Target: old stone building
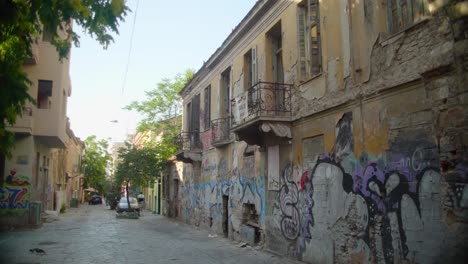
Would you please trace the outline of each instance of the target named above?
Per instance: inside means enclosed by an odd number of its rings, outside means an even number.
[[[310,263],[396,263],[404,260],[424,263],[466,260],[467,248],[468,193],[467,180],[468,73],[467,6],[465,1],[386,0],[376,1],[260,0],[181,91],[184,104],[183,131],[180,136],[182,146],[176,157],[184,163],[180,177],[174,169],[171,183],[177,195],[171,206],[175,216],[191,224],[210,229],[229,238],[262,245],[265,249]]]

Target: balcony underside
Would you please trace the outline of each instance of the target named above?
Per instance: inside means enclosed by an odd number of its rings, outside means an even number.
[[[59,137],[49,136],[35,136],[35,139],[40,143],[50,148],[66,148],[65,142],[62,141]]]
[[[190,163],[197,162],[201,162],[202,158],[202,153],[199,151],[184,151],[186,150],[176,153],[175,155],[177,159],[178,160],[183,162],[184,163]]]
[[[19,135],[26,135],[30,136],[34,133],[33,132],[31,127],[8,127],[7,129],[12,132]]]
[[[264,141],[267,137],[270,138],[291,139],[290,119],[285,117],[283,118],[259,118],[253,119],[238,126],[232,128],[232,131],[236,134],[239,141],[244,141],[250,145],[264,145]]]
[[[221,147],[229,144],[234,141],[233,140],[229,138],[228,139],[215,141],[212,141],[211,145],[215,147]]]

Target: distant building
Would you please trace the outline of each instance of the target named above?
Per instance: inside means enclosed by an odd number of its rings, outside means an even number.
[[[73,131],[69,127],[67,124],[67,132],[68,138],[66,151],[65,156],[65,180],[66,192],[64,197],[66,206],[76,206],[76,201],[80,202],[84,202],[83,199],[84,199],[83,186],[84,176],[81,170],[82,159],[85,148],[84,142],[74,135]],[[75,200],[75,204],[71,203]]]
[[[467,15],[460,12],[466,4],[461,1],[398,1],[394,0],[372,1],[263,0],[258,2],[182,90],[184,110],[180,149],[176,156],[183,163],[182,178],[175,169],[168,182],[173,185],[175,200],[171,203],[173,215],[190,224],[206,228],[235,240],[240,240],[309,263],[422,263],[459,261],[467,257],[466,233],[468,216],[467,157],[468,102],[467,57]]]

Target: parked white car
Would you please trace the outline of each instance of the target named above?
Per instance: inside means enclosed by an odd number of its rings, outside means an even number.
[[[129,197],[130,205],[130,209],[129,211],[127,197],[122,197],[117,205],[116,209],[117,213],[128,212],[134,212],[136,211],[140,216],[140,207],[136,198],[132,197]]]

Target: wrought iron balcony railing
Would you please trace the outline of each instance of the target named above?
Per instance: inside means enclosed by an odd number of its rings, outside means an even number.
[[[228,142],[230,139],[230,118],[219,118],[221,119],[216,119],[211,121],[212,142],[212,145],[219,145]]]
[[[178,146],[180,151],[192,151],[201,150],[202,148],[202,143],[200,137],[200,133],[198,132],[182,132],[173,140],[175,140],[175,144]]]
[[[291,84],[259,82],[239,96],[231,100],[231,107],[232,113],[231,124],[233,128],[256,118],[261,117],[274,119],[277,118],[285,118],[291,116],[291,90],[292,86]]]

